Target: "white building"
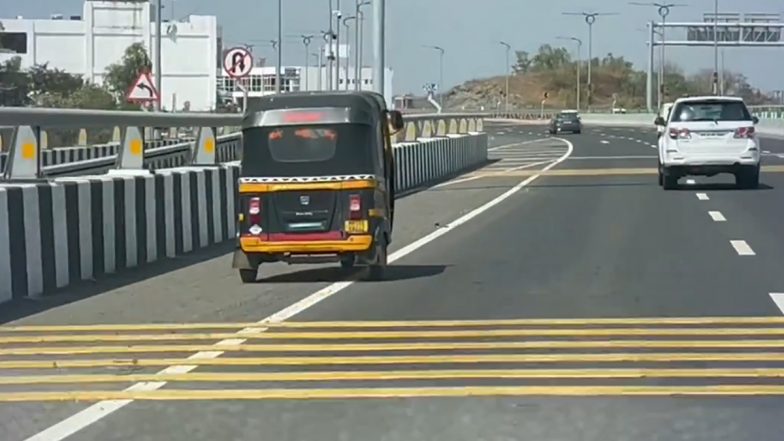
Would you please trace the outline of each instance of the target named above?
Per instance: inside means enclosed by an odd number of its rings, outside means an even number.
[[[152,21],[150,0],[103,1],[85,0],[82,16],[52,15],[50,19],[0,18],[0,62],[17,56],[21,57],[23,68],[46,63],[52,68],[59,68],[98,84],[102,82],[106,67],[119,61],[127,47],[133,43],[142,42],[148,50],[151,59],[155,60],[155,25]],[[194,112],[215,109],[220,30],[215,16],[190,16],[183,21],[163,23],[162,55],[163,73],[161,92],[163,108],[167,110],[181,110],[187,101]]]
[[[333,64],[332,74],[328,75],[328,69],[325,65],[319,66],[317,61],[309,67],[297,66],[281,66],[282,92],[314,91],[327,90],[330,78],[332,82],[332,89],[346,90],[348,82],[348,90],[355,90],[356,83],[360,82],[360,90],[370,91],[374,90],[372,67],[364,66],[358,75],[354,70],[354,60],[348,59],[350,63],[347,72],[346,68],[348,48],[341,47],[340,71],[336,83]],[[249,100],[276,93],[276,66],[255,66],[247,77],[242,80],[248,89]],[[221,95],[239,104],[244,97],[244,93],[235,80],[229,76],[221,69],[218,80],[218,90]],[[394,102],[392,90],[393,72],[390,68],[385,68],[384,94],[387,104],[391,108]]]

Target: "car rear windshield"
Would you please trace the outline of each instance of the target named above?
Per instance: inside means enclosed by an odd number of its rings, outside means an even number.
[[[704,101],[692,101],[679,103],[672,114],[671,121],[676,122],[720,121],[751,121],[752,117],[749,112],[744,103],[740,101],[728,101],[706,100]]]
[[[562,113],[557,116],[558,119],[562,120],[573,121],[578,119],[578,114],[576,113]]]
[[[278,176],[282,177],[372,173],[375,154],[372,148],[374,144],[371,127],[363,124],[334,124],[332,125],[306,125],[252,128],[244,131],[243,144],[242,175],[259,177]]]

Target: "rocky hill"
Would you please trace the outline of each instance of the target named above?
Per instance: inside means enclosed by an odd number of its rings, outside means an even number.
[[[538,109],[546,91],[548,96],[545,106],[549,108],[573,108],[576,104],[577,63],[573,60],[566,49],[543,45],[534,56],[518,50],[514,72],[510,79],[510,109]],[[590,99],[591,107],[600,109],[614,106],[635,109],[645,107],[646,72],[634,69],[633,64],[622,58],[609,54],[605,57],[592,59],[592,74],[593,92]],[[469,81],[450,90],[445,97],[446,107],[450,109],[504,109],[505,76]],[[711,73],[708,69],[687,77],[677,66],[667,65],[665,71],[665,93],[668,99],[684,95],[709,93],[711,89]],[[743,75],[725,72],[725,93],[742,96],[751,104],[770,102],[770,98],[750,86]],[[587,78],[587,60],[580,63],[581,77],[581,107],[585,108],[588,101]],[[659,80],[654,76],[654,85]]]

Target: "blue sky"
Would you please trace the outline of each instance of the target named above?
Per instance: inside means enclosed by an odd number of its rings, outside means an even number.
[[[445,47],[445,85],[452,86],[472,78],[501,74],[504,70],[504,50],[497,42],[504,39],[518,50],[534,51],[543,43],[564,45],[556,36],[577,36],[587,42],[587,26],[581,18],[561,15],[565,11],[583,11],[614,12],[620,15],[599,17],[593,29],[593,53],[595,57],[609,52],[626,57],[642,69],[647,63],[645,23],[657,17],[654,7],[631,6],[624,0],[546,0],[388,0],[388,62],[395,71],[395,94],[410,91],[419,93],[424,82],[438,81],[438,60],[435,52],[421,47],[426,44]],[[190,14],[217,15],[227,41],[236,43],[252,40],[266,41],[276,36],[276,0],[164,0],[164,5],[178,17]],[[284,0],[284,64],[301,64],[305,49],[297,35],[326,29],[328,0]],[[729,48],[725,53],[726,69],[745,73],[754,85],[766,89],[784,89],[784,48]],[[18,16],[45,18],[51,13],[80,14],[83,0],[0,0],[0,18]],[[689,72],[712,67],[713,57],[711,48],[670,48],[668,58]],[[741,3],[746,10],[740,10],[738,1],[720,0],[720,12],[763,12],[784,13],[784,3],[780,0],[747,0]],[[689,6],[673,8],[667,21],[701,21],[702,13],[713,11],[713,0],[681,0]],[[342,0],[343,9],[347,14],[353,10],[354,0]],[[268,57],[272,57],[272,47],[262,48]],[[366,7],[368,31],[371,9]]]

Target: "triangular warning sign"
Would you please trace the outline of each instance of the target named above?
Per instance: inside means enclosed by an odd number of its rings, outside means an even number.
[[[126,100],[134,102],[140,102],[157,101],[159,98],[158,92],[153,82],[149,72],[141,72],[140,74],[129,90],[126,95]]]

